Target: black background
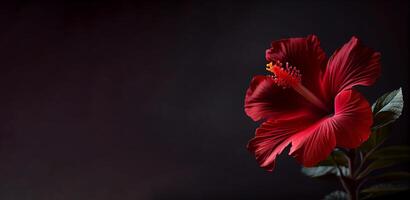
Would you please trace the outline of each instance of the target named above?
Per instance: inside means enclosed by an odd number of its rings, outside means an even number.
[[[336,183],[315,180],[301,175],[299,163],[284,154],[279,157],[276,170],[272,173],[263,171],[244,147],[258,125],[243,113],[244,94],[253,75],[266,74],[264,53],[272,40],[311,34],[317,34],[327,55],[356,35],[368,46],[382,52],[383,75],[374,87],[361,89],[371,102],[385,92],[402,87],[407,94],[408,50],[408,3],[404,1],[315,1],[242,2],[228,1],[215,3],[204,1],[134,3],[128,2],[94,2],[36,3],[24,1],[0,6],[0,199],[21,200],[77,199],[81,200],[176,199],[319,199],[340,186]],[[390,143],[408,143],[407,112],[396,123]]]

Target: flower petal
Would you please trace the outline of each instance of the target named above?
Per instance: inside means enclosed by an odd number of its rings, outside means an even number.
[[[295,157],[303,166],[307,167],[311,167],[315,165],[328,157],[336,145],[336,140],[333,123],[331,119],[327,118],[323,118],[315,123],[304,130],[297,133],[291,138],[292,146],[289,154]]]
[[[278,118],[283,115],[287,113],[295,112],[303,108],[308,108],[313,106],[302,97],[293,90],[289,88],[285,89],[281,88],[276,85],[271,77],[267,76],[255,76],[252,80],[250,86],[246,92],[245,101],[245,113],[255,121],[272,117]]]
[[[278,154],[280,154],[290,143],[290,138],[299,131],[315,121],[316,117],[311,113],[307,111],[297,111],[299,112],[294,112],[275,120],[272,118],[265,122],[256,130],[255,137],[249,141],[247,148],[255,155],[256,159],[261,167],[269,171],[273,170],[275,166],[275,160]]]
[[[289,154],[293,156],[306,167],[310,167],[315,165],[326,158],[336,146],[348,148],[355,148],[361,145],[365,141],[367,140],[370,134],[370,127],[372,124],[372,114],[370,106],[364,97],[358,92],[352,89],[350,90],[345,90],[338,94],[335,99],[335,116],[323,118],[308,128],[293,135],[290,139],[292,146]]]
[[[372,50],[362,45],[356,37],[352,37],[350,41],[344,45],[334,53],[328,62],[327,68],[324,74],[323,81],[326,88],[327,97],[333,97],[342,90],[349,89],[356,85],[369,86],[373,84],[380,75],[381,71],[380,60],[380,53]]]
[[[335,101],[335,115],[332,117],[336,128],[335,132],[336,134],[337,146],[348,148],[355,148],[361,145],[365,141],[367,140],[371,132],[370,128],[373,122],[371,108],[367,100],[358,92],[352,89],[343,91],[336,96]]]
[[[287,62],[298,69],[302,75],[302,84],[315,93],[319,93],[320,87],[320,81],[321,71],[325,69],[326,63],[326,56],[324,52],[321,48],[319,39],[314,35],[310,35],[305,38],[292,38],[280,40],[272,42],[272,47],[266,51],[265,58],[270,62],[280,61],[283,63]]]

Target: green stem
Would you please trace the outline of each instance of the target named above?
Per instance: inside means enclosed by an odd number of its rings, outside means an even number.
[[[358,183],[354,176],[355,172],[356,174],[357,158],[358,158],[356,150],[350,150],[348,155],[349,159],[349,169],[350,173],[349,177],[350,179],[348,182],[348,191],[349,199],[352,200],[358,200]]]
[[[340,167],[335,160],[333,154],[331,156],[334,163],[340,174],[339,179],[344,189],[348,195],[349,199],[350,200],[358,200],[360,182],[358,181],[352,176],[355,172],[355,163],[356,157],[357,157],[355,152],[350,151],[346,157],[348,164],[349,172],[350,172],[349,176],[345,176],[342,171]]]
[[[385,138],[384,140],[383,140],[375,146],[368,152],[365,154],[361,160],[360,164],[357,169],[356,173],[353,175],[358,176],[359,176],[358,179],[362,178],[364,177],[360,177],[360,174],[359,174],[361,171],[365,163],[372,153],[382,145],[386,140]]]

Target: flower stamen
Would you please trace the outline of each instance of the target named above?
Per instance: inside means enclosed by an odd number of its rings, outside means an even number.
[[[276,61],[275,65],[271,62],[266,65],[266,70],[271,72],[274,75],[272,77],[275,83],[276,84],[284,89],[288,88],[292,88],[302,96],[316,106],[326,111],[328,110],[324,103],[305,87],[302,85],[301,81],[302,75],[299,70],[295,67],[290,65],[286,62],[285,68],[281,66],[283,66],[283,65],[280,61]]]
[[[271,64],[273,63],[271,62],[266,65],[266,69],[274,74],[274,80],[277,85],[283,87],[284,89],[287,88],[292,87],[297,84],[301,82],[301,75],[299,70],[298,70],[294,67],[289,65],[289,63],[286,63],[286,67],[285,68],[281,67],[284,65],[279,61],[278,60],[275,64]]]

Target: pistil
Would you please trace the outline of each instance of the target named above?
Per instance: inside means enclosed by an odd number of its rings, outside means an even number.
[[[273,79],[276,84],[284,89],[288,88],[292,88],[298,93],[310,102],[319,108],[326,111],[328,110],[325,104],[310,91],[305,87],[302,85],[301,80],[302,75],[301,74],[299,70],[294,67],[289,65],[289,63],[286,63],[285,67],[281,67],[284,65],[280,62],[278,60],[275,64],[269,63],[266,65],[266,69],[274,74]]]

